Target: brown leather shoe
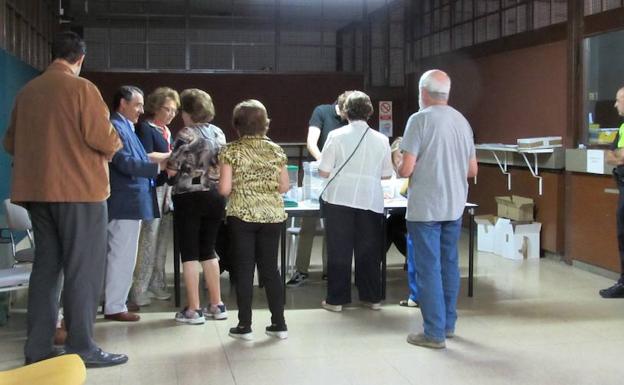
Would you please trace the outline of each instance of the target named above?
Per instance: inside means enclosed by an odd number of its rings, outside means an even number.
[[[129,312],[119,312],[121,313],[110,314],[106,314],[104,317],[105,319],[110,320],[124,322],[135,322],[140,320],[140,316],[136,314]]]

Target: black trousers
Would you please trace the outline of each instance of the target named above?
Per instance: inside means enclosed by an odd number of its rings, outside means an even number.
[[[370,211],[326,203],[325,210],[325,219],[328,261],[327,267],[328,283],[326,302],[335,305],[341,305],[351,302],[351,274],[352,256],[355,256],[355,280],[360,300],[375,303],[381,301],[381,273],[380,268],[382,253],[383,234],[382,234],[384,215]]]
[[[36,243],[35,258],[29,284],[27,326],[27,340],[24,348],[26,360],[38,361],[51,355],[59,305],[58,299],[61,271],[64,275],[63,300],[65,323],[68,333],[65,347],[68,353],[87,354],[97,348],[93,338],[93,328],[97,308],[104,279],[107,249],[107,230],[108,216],[106,202],[86,203],[42,203],[37,202],[28,204]]]
[[[624,284],[624,181],[617,181],[619,192],[618,204],[616,213],[617,223],[617,233],[618,245],[620,260],[621,270],[621,275],[620,282]]]
[[[174,215],[174,225],[176,229],[182,262],[195,261],[204,261],[216,258],[215,251],[215,246],[225,210],[225,199],[216,190],[204,191],[176,194],[172,197],[175,208]]]
[[[386,220],[386,253],[388,250],[393,242],[400,253],[407,257],[407,247],[406,236],[407,232],[405,216],[406,212],[406,208],[398,208],[390,210],[388,218]]]
[[[230,235],[230,254],[234,260],[234,268],[237,278],[236,285],[239,325],[246,326],[252,326],[252,306],[254,269],[257,264],[260,279],[264,283],[272,324],[285,325],[282,280],[277,266],[279,242],[282,227],[282,223],[262,223],[246,222],[231,216],[227,218]]]

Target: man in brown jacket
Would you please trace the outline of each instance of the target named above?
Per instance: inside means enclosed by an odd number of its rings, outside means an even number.
[[[109,366],[126,363],[127,355],[106,353],[97,346],[93,339],[93,327],[105,272],[107,236],[106,228],[108,220],[106,200],[110,193],[107,163],[121,146],[120,139],[109,121],[109,112],[96,86],[79,75],[86,51],[85,42],[73,32],[63,32],[56,36],[52,47],[53,61],[44,73],[26,84],[17,96],[10,122],[4,141],[5,150],[13,156],[11,200],[26,207],[30,213],[37,245],[29,290],[27,339],[25,347],[26,364],[46,359],[57,354],[52,345],[58,309],[57,295],[62,271],[64,275],[63,308],[68,335],[65,347],[67,352],[80,354],[87,367]]]

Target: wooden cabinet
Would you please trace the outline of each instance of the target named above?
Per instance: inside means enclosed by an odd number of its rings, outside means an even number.
[[[615,213],[618,199],[617,189],[613,177],[579,173],[566,173],[566,190],[565,251],[566,257],[572,260],[576,260],[617,272],[620,270],[619,256],[617,244],[616,225],[616,217]]]

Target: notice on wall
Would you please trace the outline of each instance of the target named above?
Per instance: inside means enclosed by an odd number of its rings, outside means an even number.
[[[393,136],[393,124],[392,117],[393,119],[392,108],[392,101],[379,101],[379,132],[389,137]]]
[[[604,174],[604,150],[587,150],[587,160],[586,171],[589,173]]]

